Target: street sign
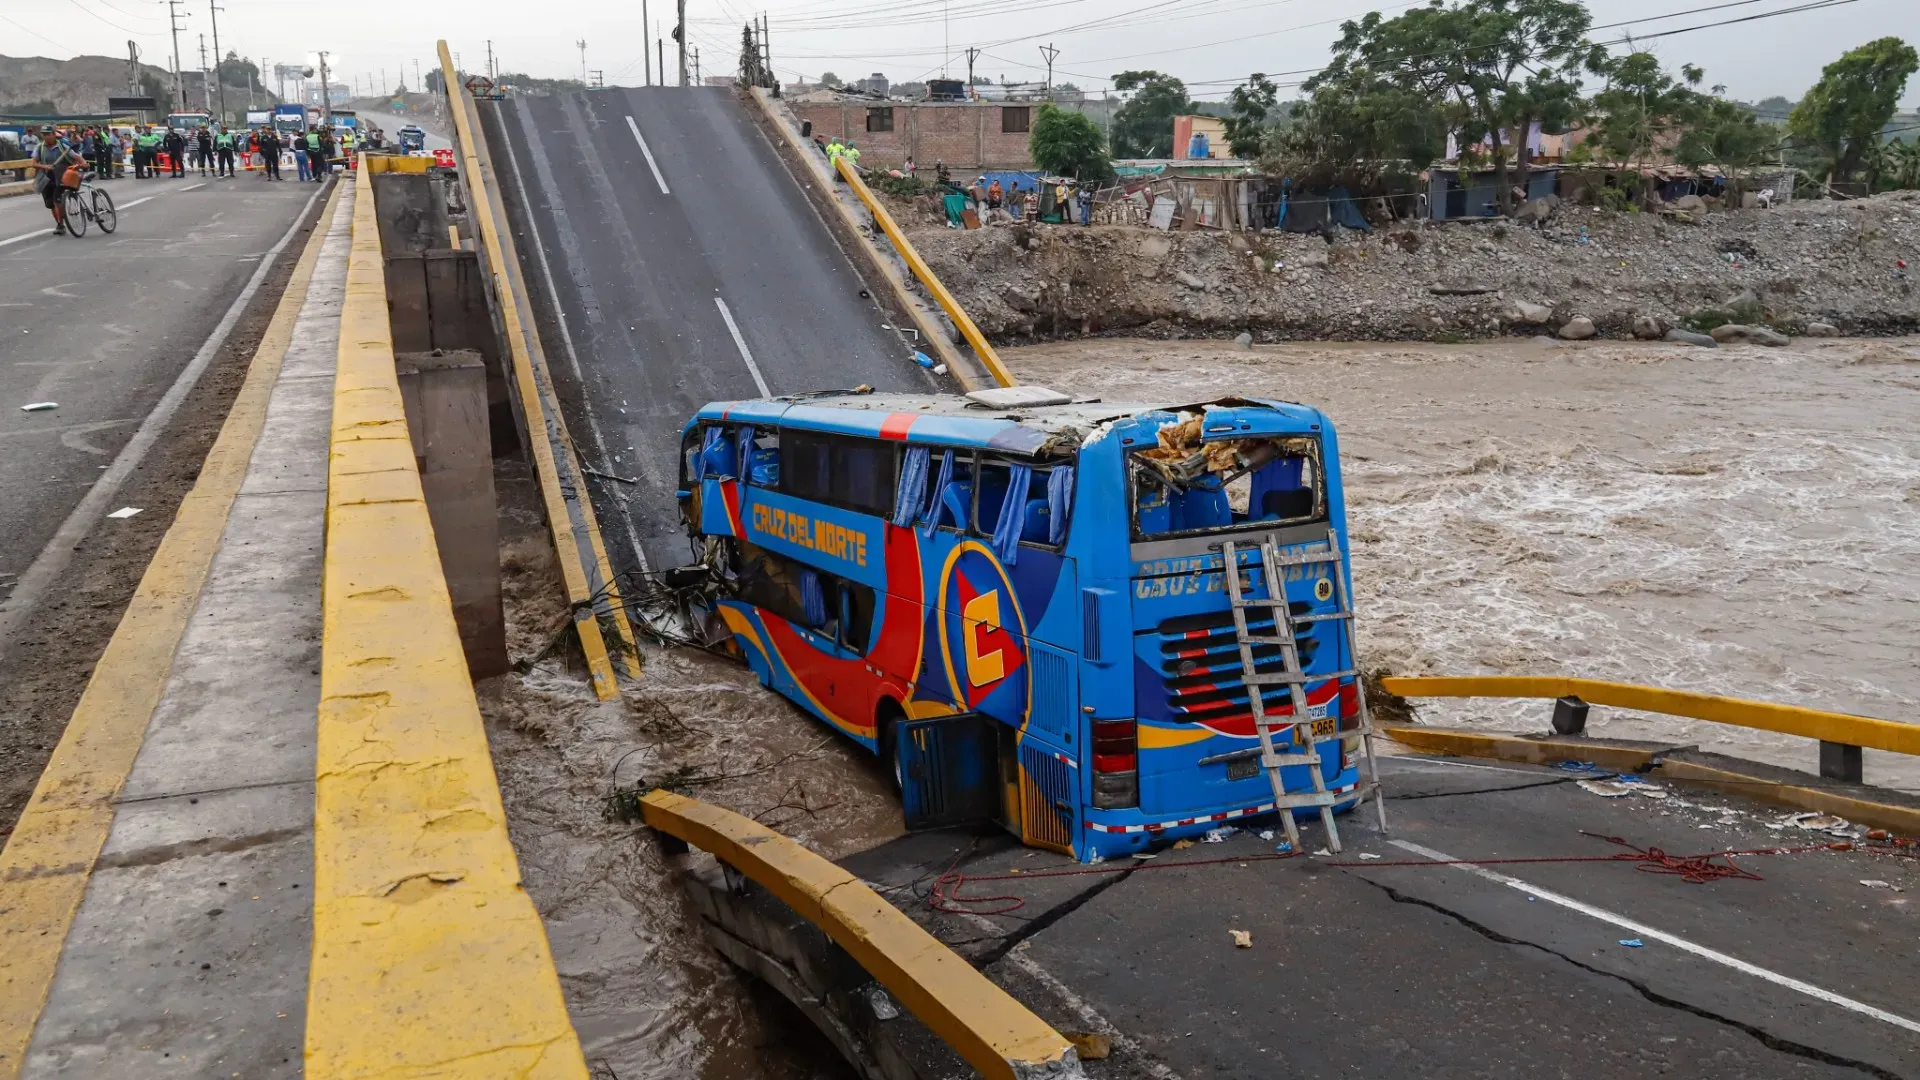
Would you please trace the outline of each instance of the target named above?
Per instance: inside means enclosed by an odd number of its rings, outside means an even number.
[[[468,78],[464,84],[470,95],[476,99],[491,99],[503,96],[496,88],[492,80],[482,75],[473,75]]]
[[[155,97],[108,97],[107,102],[107,111],[113,113],[120,113],[140,111],[154,111],[157,107]]]

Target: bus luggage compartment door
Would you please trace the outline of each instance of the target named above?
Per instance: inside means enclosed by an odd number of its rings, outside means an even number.
[[[969,712],[944,716],[896,720],[904,818],[909,831],[994,821],[1000,808],[997,722],[981,714]]]

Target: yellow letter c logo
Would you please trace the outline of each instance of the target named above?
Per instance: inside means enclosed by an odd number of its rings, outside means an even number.
[[[1005,662],[1002,650],[998,649],[982,654],[979,648],[979,635],[989,629],[1002,629],[998,591],[990,591],[973,598],[964,605],[963,614],[965,621],[965,660],[969,682],[976,687],[985,686],[999,681],[1006,676]]]

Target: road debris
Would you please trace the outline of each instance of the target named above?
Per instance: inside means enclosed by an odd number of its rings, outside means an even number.
[[[20,411],[32,412],[53,410],[59,406],[56,402],[47,401],[31,403],[22,406]]]
[[[1628,796],[1633,793],[1633,786],[1614,780],[1582,780],[1577,782],[1577,786],[1588,792],[1602,797],[1613,798]]]
[[[1634,938],[1632,939],[1619,939],[1619,945],[1632,948],[1640,948],[1644,947],[1644,942],[1640,939]]]
[[[1252,945],[1251,935],[1250,931],[1238,930],[1228,930],[1233,939],[1236,948],[1250,949]]]
[[[1229,837],[1240,831],[1233,826],[1223,826],[1206,831],[1203,837],[1203,843],[1222,843]]]
[[[1098,1032],[1063,1031],[1062,1033],[1074,1046],[1081,1061],[1103,1060],[1111,1056],[1112,1038],[1110,1034]]]
[[[1895,892],[1899,892],[1903,891],[1901,888],[1885,880],[1873,879],[1861,879],[1859,883],[1868,888],[1889,890]]]
[[[1792,814],[1787,820],[1791,824],[1803,830],[1833,833],[1842,833],[1850,828],[1850,823],[1845,819],[1832,815],[1814,812]]]
[[[123,507],[106,515],[109,519],[118,519],[122,520],[131,518],[143,512],[143,508],[130,507]]]

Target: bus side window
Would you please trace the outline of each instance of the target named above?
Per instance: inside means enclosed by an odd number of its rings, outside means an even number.
[[[869,586],[839,578],[839,612],[840,644],[857,655],[865,655],[870,648],[875,607],[875,590]]]
[[[955,448],[949,451],[936,448],[933,469],[937,476],[944,467],[944,454],[952,452],[951,476],[934,501],[934,520],[938,525],[957,530],[965,530],[973,517],[975,465],[973,451]]]
[[[692,487],[698,474],[698,462],[706,429],[704,425],[695,425],[688,430],[683,437],[681,459],[680,488],[684,490]]]
[[[749,456],[745,470],[748,481],[752,486],[766,488],[778,488],[780,469],[780,438],[778,429],[743,427],[742,432],[752,431],[753,435],[751,447],[741,449]]]
[[[696,475],[706,479],[735,479],[739,476],[736,444],[733,430],[727,425],[712,424],[703,426],[700,458],[696,465]]]

